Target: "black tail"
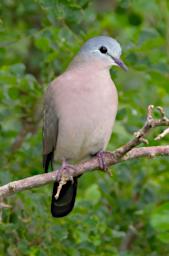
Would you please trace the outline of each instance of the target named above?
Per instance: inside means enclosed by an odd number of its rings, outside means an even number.
[[[52,197],[51,206],[51,212],[53,217],[61,217],[65,216],[70,212],[71,212],[74,206],[76,196],[77,186],[77,179],[75,176],[73,184],[72,181],[68,181],[62,188],[58,199],[55,199],[55,196],[57,192],[58,182],[55,182],[54,184]]]

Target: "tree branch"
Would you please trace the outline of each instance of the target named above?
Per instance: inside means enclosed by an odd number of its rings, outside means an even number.
[[[126,234],[123,239],[120,246],[120,252],[125,252],[131,249],[132,246],[134,241],[135,241],[137,237],[139,232],[138,231],[144,227],[144,225],[141,221],[140,223],[138,223],[134,225],[130,225],[126,233]]]
[[[158,110],[160,111],[161,119],[153,119],[152,113],[153,111],[153,107],[151,104],[148,108],[147,119],[143,127],[136,133],[135,132],[135,137],[126,144],[112,152],[104,152],[104,159],[107,166],[114,165],[122,161],[130,160],[135,158],[148,157],[152,158],[158,156],[169,156],[169,145],[164,146],[144,147],[136,148],[139,144],[144,143],[149,143],[145,139],[145,135],[153,128],[161,126],[165,126],[169,127],[169,118],[165,117],[163,109],[159,107]],[[52,172],[44,174],[40,174],[20,180],[11,182],[5,185],[0,187],[0,198],[1,200],[17,192],[33,188],[47,184],[54,181],[63,182],[63,179],[67,181],[70,179],[70,174],[65,170],[60,180],[58,176],[58,170]],[[99,165],[97,157],[93,157],[93,158],[87,161],[74,166],[74,169],[71,169],[71,176],[75,177],[80,175],[88,171],[92,171],[96,169],[99,169]]]

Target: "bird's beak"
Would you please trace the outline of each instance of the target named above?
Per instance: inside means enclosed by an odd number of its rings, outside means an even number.
[[[128,71],[128,69],[124,62],[120,59],[115,57],[111,56],[115,63],[125,71]]]

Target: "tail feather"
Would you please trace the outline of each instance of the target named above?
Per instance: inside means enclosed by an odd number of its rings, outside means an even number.
[[[55,197],[59,183],[57,182],[54,183],[52,196],[51,207],[51,212],[53,217],[61,217],[65,216],[70,212],[71,212],[74,206],[76,196],[77,186],[77,179],[78,178],[74,177],[74,182],[68,181],[62,188],[58,199],[55,198]]]
[[[54,151],[50,152],[50,153],[46,155],[44,153],[43,158],[43,167],[45,171],[46,174],[48,171],[49,166],[51,165],[51,169],[53,170],[53,165]]]

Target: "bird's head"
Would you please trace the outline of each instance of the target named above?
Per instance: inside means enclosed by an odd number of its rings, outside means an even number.
[[[121,67],[123,70],[127,71],[127,67],[124,63],[120,58],[121,54],[121,47],[119,43],[114,39],[110,37],[106,36],[99,36],[90,39],[83,45],[77,56],[76,60],[80,60],[82,62],[88,62],[90,63],[94,61],[101,63],[101,66],[102,64],[104,68],[109,68],[114,65],[117,66]]]

